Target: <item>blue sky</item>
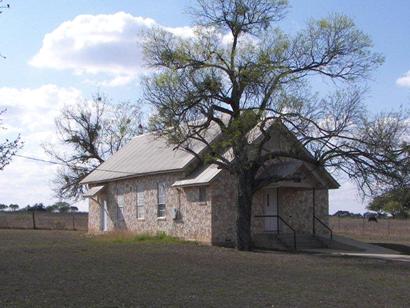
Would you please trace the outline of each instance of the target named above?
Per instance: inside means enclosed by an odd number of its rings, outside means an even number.
[[[11,9],[4,12],[0,17],[0,52],[8,58],[0,61],[0,105],[8,108],[6,123],[9,136],[21,131],[26,143],[23,153],[46,158],[39,144],[53,139],[53,119],[63,105],[72,103],[82,96],[89,96],[100,89],[117,101],[138,99],[141,94],[137,71],[142,67],[138,55],[133,57],[133,44],[138,42],[138,29],[143,28],[150,22],[155,22],[165,27],[184,32],[191,23],[191,19],[183,13],[190,1],[102,0],[73,1],[65,0],[54,1],[48,0],[10,0]],[[405,79],[406,72],[410,72],[410,1],[355,0],[322,0],[308,1],[290,1],[291,6],[288,16],[282,23],[286,31],[293,32],[302,29],[307,19],[324,17],[333,12],[343,13],[353,18],[360,29],[369,34],[375,45],[374,50],[382,53],[386,58],[385,64],[373,74],[373,80],[368,83],[369,91],[366,103],[370,110],[377,112],[410,105],[410,75]],[[55,167],[15,159],[0,175],[0,203],[16,202],[22,205],[37,202],[49,203],[53,201],[50,185]],[[364,206],[356,194],[352,183],[343,183],[342,190],[331,194],[331,212],[340,208],[356,211],[364,211]],[[98,26],[105,21],[106,27]],[[102,13],[106,17],[98,18]],[[46,43],[46,35],[50,38]]]

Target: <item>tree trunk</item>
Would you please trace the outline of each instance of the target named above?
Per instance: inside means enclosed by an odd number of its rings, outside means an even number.
[[[237,241],[236,245],[238,250],[248,251],[252,249],[251,228],[251,214],[253,193],[252,192],[252,178],[246,175],[247,174],[239,175],[238,185],[237,216],[236,226],[237,236]]]

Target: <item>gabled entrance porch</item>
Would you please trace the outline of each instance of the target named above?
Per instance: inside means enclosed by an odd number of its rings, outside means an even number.
[[[289,177],[295,178],[294,174],[298,174],[300,181],[288,181],[276,182],[263,188],[255,194],[253,202],[251,227],[253,242],[256,247],[264,248],[281,249],[285,248],[293,250],[307,248],[319,248],[326,247],[325,241],[321,239],[331,240],[333,234],[332,230],[328,227],[328,210],[329,206],[328,195],[328,187],[324,181],[300,163],[297,167],[293,166],[291,176]]]

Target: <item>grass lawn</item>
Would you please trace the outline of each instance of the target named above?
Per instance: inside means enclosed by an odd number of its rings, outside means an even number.
[[[83,307],[95,306],[102,307],[159,306],[163,305],[180,306],[276,306],[294,306],[303,307],[326,306],[359,306],[402,307],[410,305],[410,263],[368,259],[271,252],[240,252],[230,249],[204,246],[158,238],[154,240],[133,240],[95,239],[78,232],[56,231],[0,230],[0,307],[15,306],[60,307],[64,306]]]

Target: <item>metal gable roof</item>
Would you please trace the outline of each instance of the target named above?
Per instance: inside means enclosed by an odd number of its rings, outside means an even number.
[[[201,169],[190,177],[177,181],[171,186],[176,187],[184,187],[191,186],[208,185],[221,171],[222,170],[216,166],[218,165],[212,164],[210,165],[205,167]]]
[[[98,192],[102,191],[105,187],[104,185],[100,186],[97,186],[90,188],[87,192],[83,194],[83,197],[91,197],[95,196]]]
[[[169,145],[165,137],[161,137],[152,132],[146,134],[134,137],[131,141],[108,159],[95,170],[81,181],[81,184],[98,183],[102,183],[125,178],[160,173],[184,171],[195,158],[194,154],[182,150],[176,149],[171,145]],[[173,184],[176,186],[203,185],[210,182],[221,170],[211,165],[180,181]],[[216,138],[220,133],[219,127],[214,122],[205,133],[207,141],[210,142]],[[339,184],[328,172],[324,167],[318,172],[330,182],[329,188],[338,188]],[[195,153],[199,154],[206,148],[205,144],[199,141],[190,141],[190,147]],[[248,134],[249,142],[254,142],[258,140],[261,134],[259,129],[256,127]],[[294,142],[299,143],[295,136],[282,124],[278,126],[286,129],[283,129]],[[233,159],[231,151],[229,149],[224,156],[229,160]],[[307,149],[302,145],[300,145],[302,150],[308,155],[311,155]],[[273,129],[273,123],[267,123]],[[280,173],[285,170],[275,170]]]
[[[130,177],[159,173],[182,171],[195,159],[195,155],[181,149],[176,149],[168,143],[166,137],[160,136],[153,132],[134,137],[131,141],[108,159],[81,181],[81,184],[97,183]],[[213,122],[204,133],[206,141],[211,142],[221,133],[219,127]],[[198,154],[207,147],[203,142],[196,140],[189,140],[189,147]]]
[[[136,136],[126,145],[108,159],[89,175],[82,180],[82,184],[101,182],[116,179],[145,174],[169,171],[175,171],[182,170],[194,157],[194,155],[182,150],[176,150],[169,146],[164,138],[156,136],[152,133]],[[197,146],[198,151],[202,150],[201,146]]]

